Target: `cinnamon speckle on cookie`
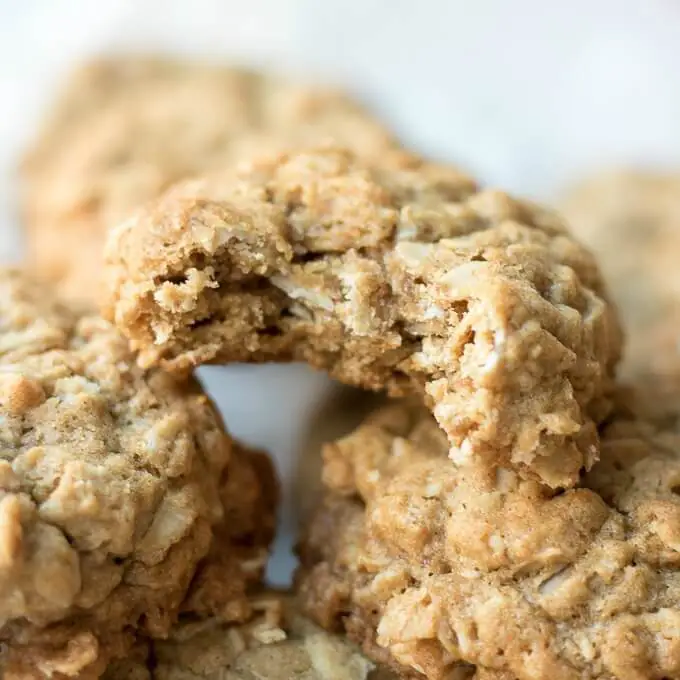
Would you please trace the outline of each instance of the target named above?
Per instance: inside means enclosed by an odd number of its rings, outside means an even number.
[[[22,271],[3,269],[0,273],[0,662],[5,680],[97,678],[111,658],[123,657],[138,634],[164,637],[181,611],[241,621],[251,616],[248,591],[260,582],[272,533],[276,491],[271,468],[264,456],[235,445],[225,432],[216,410],[194,381],[180,383],[160,371],[139,369],[117,330],[100,318],[79,313],[58,301],[47,288]]]
[[[431,415],[422,406],[400,403],[376,412],[352,434],[324,448],[326,503],[318,510],[302,543],[301,591],[306,610],[324,627],[346,631],[373,658],[399,664],[406,671],[434,680],[476,667],[476,677],[533,680],[537,678],[611,680],[622,678],[670,678],[680,674],[680,501],[676,490],[680,481],[680,421],[667,418],[669,394],[664,392],[665,406],[640,414],[622,407],[603,430],[601,459],[576,489],[556,493],[545,486],[521,479],[509,469],[455,468],[447,457],[448,443]],[[680,410],[677,381],[674,402],[676,415]]]

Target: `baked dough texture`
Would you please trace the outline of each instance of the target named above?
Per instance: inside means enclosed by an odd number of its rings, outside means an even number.
[[[562,207],[576,235],[592,248],[598,258],[627,332],[627,348],[624,368],[626,375],[633,376],[638,372],[652,369],[662,373],[667,372],[680,363],[680,217],[680,176],[676,174],[628,170],[601,174],[583,181],[565,196]]]
[[[379,667],[362,655],[358,649],[344,638],[324,631],[300,614],[298,605],[293,597],[276,593],[265,593],[253,598],[254,618],[246,624],[236,625],[213,618],[183,622],[174,627],[168,639],[139,646],[131,657],[110,667],[102,680],[396,680],[397,676],[388,669]]]
[[[81,314],[57,301],[46,287],[19,270],[1,269],[0,274],[0,661],[4,680],[97,678],[112,658],[124,656],[137,634],[163,638],[181,611],[241,622],[251,615],[248,592],[260,582],[273,529],[277,490],[271,466],[264,454],[249,451],[231,441],[210,401],[194,381],[179,383],[163,372],[138,368],[123,339],[110,324],[97,317]]]
[[[391,135],[350,97],[332,89],[299,83],[269,74],[191,61],[133,55],[100,57],[77,68],[63,86],[52,111],[24,159],[21,167],[22,191],[21,209],[27,229],[30,267],[60,284],[64,294],[96,303],[102,249],[106,228],[177,180],[220,167],[261,150],[334,140],[357,148],[371,155],[394,143]]]
[[[497,191],[479,189],[472,180],[453,169],[393,151],[372,162],[339,148],[322,148],[271,156],[205,180],[181,184],[110,232],[107,249],[108,287],[104,312],[130,340],[144,366],[159,364],[170,371],[185,372],[202,363],[302,360],[344,382],[395,394],[422,393],[451,442],[451,456],[459,465],[478,460],[488,467],[505,466],[555,487],[571,487],[598,456],[596,424],[608,414],[607,392],[620,347],[619,329],[594,260],[551,212]]]
[[[458,469],[447,459],[448,442],[430,414],[418,405],[399,402],[373,414],[355,432],[324,449],[325,502],[315,516],[302,543],[301,593],[307,612],[328,630],[345,630],[373,658],[433,680],[454,677],[475,667],[478,677],[512,680],[657,680],[680,677],[680,393],[677,380],[672,391],[668,382],[656,394],[650,382],[641,392],[620,390],[616,413],[603,429],[601,459],[576,488],[562,492],[520,478],[509,469]]]

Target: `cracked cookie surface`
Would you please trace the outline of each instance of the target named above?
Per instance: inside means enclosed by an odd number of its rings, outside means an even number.
[[[394,142],[389,133],[351,98],[331,89],[292,82],[275,76],[234,68],[180,60],[128,56],[97,59],[80,67],[71,76],[22,166],[23,193],[22,210],[27,227],[30,264],[44,276],[61,283],[64,294],[96,302],[102,248],[106,228],[177,180],[215,168],[261,150],[334,139],[373,155]]]
[[[247,451],[230,440],[214,407],[195,382],[179,383],[160,371],[140,369],[116,329],[98,317],[83,315],[55,300],[48,289],[19,270],[4,269],[0,271],[0,641],[4,680],[43,678],[96,678],[111,658],[124,655],[136,633],[163,637],[180,610],[244,621],[250,614],[248,590],[260,581],[272,532],[276,492],[272,469],[264,454]]]
[[[108,244],[108,290],[105,311],[139,351],[142,365],[160,364],[170,370],[185,371],[204,363],[302,360],[344,382],[372,389],[387,388],[392,394],[423,393],[452,445],[451,454],[459,464],[476,458],[488,465],[508,465],[554,486],[573,486],[581,469],[590,467],[597,456],[596,423],[607,414],[606,392],[620,347],[615,314],[607,303],[595,262],[551,212],[496,191],[478,189],[475,183],[455,170],[395,152],[374,163],[341,149],[328,148],[279,155],[209,179],[180,185],[110,233]]]
[[[395,680],[397,676],[387,669],[378,667],[360,653],[356,647],[341,636],[329,634],[301,615],[293,597],[272,593],[253,598],[252,607],[256,614],[253,620],[239,626],[212,619],[177,624],[167,640],[153,642],[147,647],[141,646],[130,659],[112,665],[104,676],[103,680],[217,680]]]
[[[621,171],[596,176],[576,187],[564,198],[563,209],[575,234],[594,250],[621,314],[626,333],[627,344],[625,372],[633,375],[639,367],[665,372],[675,364],[680,364],[680,249],[680,175],[647,172]]]
[[[478,677],[511,679],[600,680],[679,678],[680,674],[680,420],[680,389],[676,380],[674,392],[667,384],[659,394],[621,395],[617,413],[603,429],[601,459],[577,488],[556,493],[538,483],[523,481],[509,470],[456,469],[447,458],[447,441],[431,416],[421,406],[399,403],[377,412],[352,434],[324,448],[326,501],[314,518],[302,545],[301,596],[309,614],[328,629],[345,629],[372,657],[438,680],[476,665]]]

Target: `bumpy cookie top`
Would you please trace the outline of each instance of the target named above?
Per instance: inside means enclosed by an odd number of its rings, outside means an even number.
[[[457,470],[447,458],[447,443],[433,419],[422,409],[400,403],[375,414],[353,434],[324,449],[324,479],[329,494],[303,545],[303,591],[307,609],[326,627],[344,626],[375,657],[386,655],[432,680],[463,664],[473,664],[488,678],[553,678],[557,680],[677,677],[680,672],[680,520],[680,418],[669,419],[667,408],[649,409],[647,420],[624,408],[603,431],[601,460],[585,478],[582,487],[557,494],[536,483],[523,481],[509,470]],[[674,404],[680,406],[677,382]]]
[[[260,149],[282,148],[303,143],[318,143],[328,138],[353,146],[371,155],[394,143],[389,133],[344,93],[242,69],[178,60],[129,56],[101,58],[80,67],[72,75],[57,102],[56,107],[23,162],[24,198],[22,206],[29,229],[29,253],[44,275],[63,281],[69,295],[93,298],[92,287],[99,273],[98,266],[105,228],[173,182],[241,158]],[[65,241],[73,247],[64,248]]]
[[[591,179],[574,188],[564,200],[564,210],[576,234],[595,251],[621,311],[629,340],[627,368],[630,372],[657,362],[659,357],[667,363],[673,356],[676,363],[680,363],[680,333],[677,329],[680,310],[680,271],[677,264],[680,259],[680,175],[628,171],[605,174]],[[659,370],[665,370],[666,366],[658,365]]]
[[[456,171],[395,152],[373,163],[341,149],[318,149],[265,159],[228,174],[179,186],[111,232],[108,247],[109,291],[106,313],[131,340],[144,366],[159,363],[171,370],[186,370],[204,362],[301,360],[326,370],[342,381],[398,394],[414,389],[425,393],[439,422],[449,436],[454,458],[461,463],[473,459],[510,466],[555,486],[571,486],[598,455],[595,425],[607,412],[604,394],[619,351],[619,333],[594,261],[552,213],[499,192],[479,190],[473,181]]]
[[[151,635],[164,635],[188,592],[200,608],[213,607],[238,619],[248,614],[245,585],[261,575],[268,537],[253,541],[252,513],[259,512],[271,525],[272,503],[255,497],[262,488],[253,469],[262,463],[233,448],[211,403],[194,382],[179,384],[161,371],[145,371],[136,366],[123,339],[107,322],[95,317],[81,316],[53,299],[48,290],[17,270],[0,270],[0,613],[0,638],[6,679],[96,675],[110,656],[122,653],[135,629]],[[231,564],[231,598],[204,593],[211,569],[197,573],[204,557]],[[233,484],[234,475],[255,481],[249,485]],[[210,542],[215,531],[226,541],[218,547]]]
[[[146,648],[141,647],[137,652],[137,657],[116,664],[107,671],[103,680],[223,680],[388,680],[398,677],[386,669],[378,668],[345,639],[325,632],[299,613],[297,604],[292,597],[273,593],[261,595],[253,600],[253,607],[259,615],[248,623],[240,626],[230,625],[214,619],[179,624],[167,640],[153,642]]]

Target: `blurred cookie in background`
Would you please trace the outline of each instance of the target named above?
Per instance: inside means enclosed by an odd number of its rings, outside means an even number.
[[[361,424],[368,414],[389,399],[384,395],[337,384],[327,397],[320,403],[312,417],[303,436],[303,443],[297,463],[293,494],[295,515],[303,524],[320,501],[323,489],[322,477],[323,463],[323,450],[326,445],[352,432]]]
[[[333,89],[293,82],[273,75],[238,68],[157,57],[126,56],[96,59],[77,68],[70,76],[45,123],[21,163],[21,212],[26,226],[29,263],[45,277],[60,284],[67,296],[96,301],[101,247],[107,226],[125,218],[136,206],[153,197],[175,181],[263,152],[305,144],[339,142],[367,155],[378,154],[395,143],[391,135],[350,97]]]
[[[80,679],[95,680],[113,659],[124,658],[139,637],[165,638],[179,616],[212,617],[243,623],[251,618],[250,593],[260,591],[274,530],[279,487],[269,457],[231,439],[211,401],[195,381],[178,382],[164,372],[141,370],[123,338],[104,319],[72,309],[26,271],[0,268],[0,444],[0,565],[0,677],[4,680]]]
[[[670,365],[680,362],[680,174],[666,174],[655,172],[618,171],[599,175],[581,183],[568,192],[562,206],[572,230],[597,256],[612,295],[620,310],[627,337],[627,351],[622,373],[636,372],[636,366],[644,364],[647,370],[666,371]]]

